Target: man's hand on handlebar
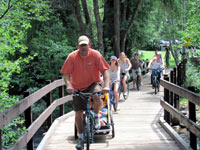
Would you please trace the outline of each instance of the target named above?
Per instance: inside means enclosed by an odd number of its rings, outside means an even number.
[[[74,92],[74,88],[72,87],[67,87],[67,89],[66,89],[69,94],[73,94]]]
[[[104,87],[102,90],[103,93],[108,93],[110,89],[109,87]]]

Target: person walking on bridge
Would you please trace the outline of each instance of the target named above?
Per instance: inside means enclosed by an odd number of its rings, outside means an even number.
[[[99,52],[90,48],[90,42],[88,38],[88,37],[83,35],[79,37],[78,42],[78,49],[69,54],[65,62],[62,67],[61,72],[64,76],[64,80],[67,88],[67,92],[72,94],[74,91],[79,90],[83,92],[91,92],[91,93],[103,91],[104,92],[108,92],[109,90],[109,75],[108,68],[109,70],[109,65],[103,57]],[[83,136],[83,112],[86,108],[86,101],[80,97],[75,96],[77,97],[73,97],[73,103],[72,101],[73,108],[75,112],[75,120],[76,126],[79,136],[78,142],[76,146],[77,150],[82,148],[84,143]],[[93,99],[93,103],[94,103],[93,107],[95,115],[95,126],[94,124],[95,129],[99,129],[100,125],[99,112],[102,106],[102,101],[99,96],[94,96]],[[100,73],[102,73],[104,81],[104,87],[101,87],[99,83],[101,81],[100,77]]]

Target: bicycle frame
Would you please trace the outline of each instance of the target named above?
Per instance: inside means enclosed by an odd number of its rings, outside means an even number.
[[[87,145],[87,150],[89,150],[90,143],[93,143],[94,139],[93,141],[94,135],[94,118],[91,112],[90,105],[90,97],[93,97],[96,93],[98,97],[99,96],[103,95],[102,94],[102,92],[94,93],[84,93],[79,91],[75,91],[73,95],[76,96],[80,96],[82,98],[86,100],[86,109],[83,115],[83,133],[85,141]]]
[[[162,71],[161,68],[157,68],[159,69],[152,69],[152,77],[153,81],[152,82],[153,86],[155,89],[155,93],[156,95],[158,91],[159,93],[160,83],[160,75]]]

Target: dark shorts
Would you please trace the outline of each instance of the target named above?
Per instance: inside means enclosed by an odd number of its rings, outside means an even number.
[[[75,96],[74,95],[72,104],[74,111],[85,110],[86,110],[86,103],[87,101],[78,96]],[[93,93],[102,91],[102,87],[101,87],[100,83],[93,83],[93,84],[89,86],[86,90],[85,90],[81,92],[89,93]]]

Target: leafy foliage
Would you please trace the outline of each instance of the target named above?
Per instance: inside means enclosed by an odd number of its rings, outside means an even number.
[[[1,61],[0,68],[0,112],[4,111],[7,108],[11,106],[17,102],[19,98],[12,96],[8,93],[9,89],[10,82],[12,78],[13,73],[20,73],[21,69],[20,64],[29,62],[32,58],[31,56],[23,57],[23,54],[26,52],[27,48],[25,41],[27,33],[26,31],[31,27],[31,22],[34,18],[34,20],[44,21],[48,19],[49,7],[46,0],[24,0],[12,1],[2,0],[0,3],[0,12],[1,16],[0,23],[0,63]],[[24,131],[24,129],[21,125],[23,124],[23,120],[19,119],[15,119],[12,123],[2,129],[3,133],[3,147],[7,147],[14,143]]]
[[[8,148],[15,143],[20,136],[27,131],[25,127],[24,126],[24,119],[23,119],[19,117],[15,119],[5,127],[4,127],[2,131],[3,135],[2,140],[3,138],[3,147],[7,149]]]
[[[200,71],[200,66],[196,66],[190,62],[188,62],[186,68],[186,76],[185,87],[194,86],[196,88],[197,92],[200,92],[200,74],[199,69]]]

